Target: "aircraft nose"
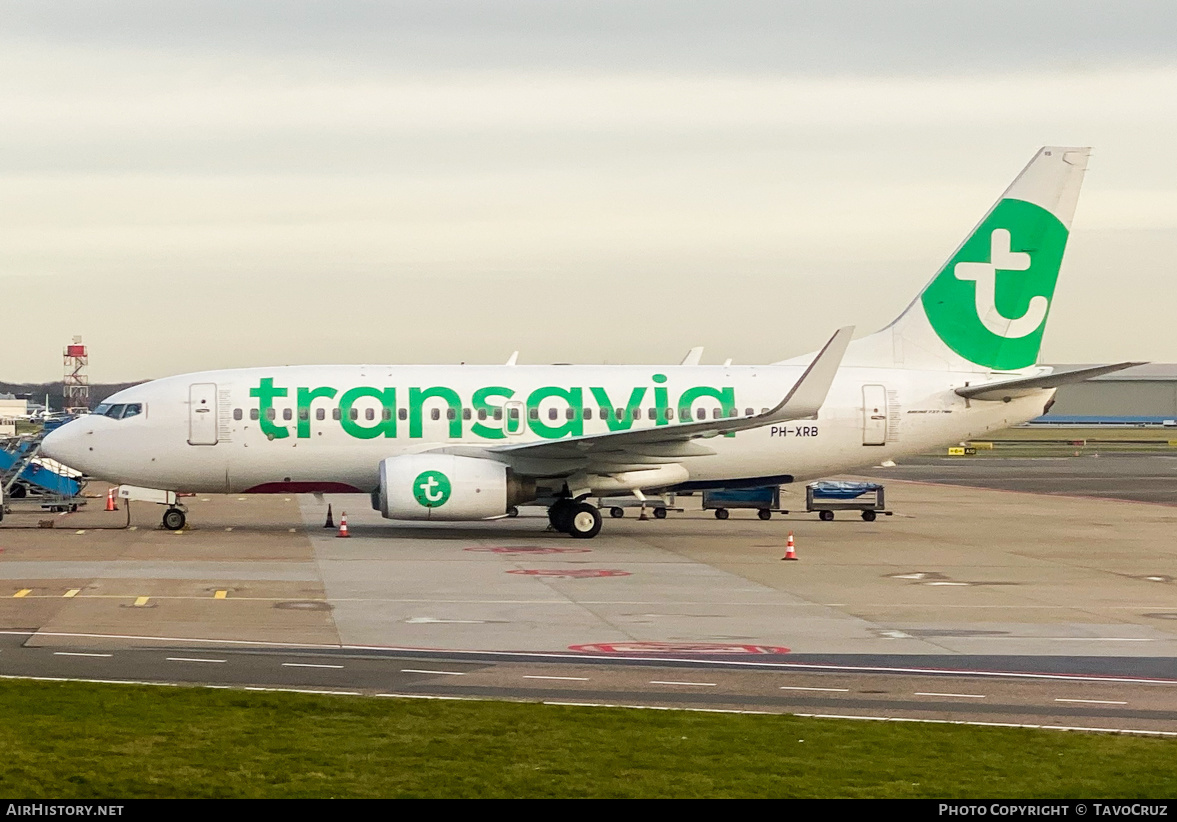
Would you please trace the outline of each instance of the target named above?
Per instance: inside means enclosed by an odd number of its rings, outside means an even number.
[[[47,435],[42,442],[41,447],[42,454],[51,459],[75,470],[84,471],[83,460],[84,448],[81,441],[84,435],[82,420],[73,420],[58,428]]]

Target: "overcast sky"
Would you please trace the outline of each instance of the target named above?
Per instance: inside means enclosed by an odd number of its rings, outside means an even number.
[[[207,368],[309,362],[496,362],[520,348],[520,362],[677,362],[691,345],[706,345],[704,362],[767,362],[815,349],[843,323],[873,332],[903,309],[1041,144],[1095,146],[1045,341],[1045,361],[1176,360],[1177,133],[1177,2],[661,2],[621,1],[375,2],[10,2],[0,0],[0,293],[5,309],[0,379],[41,381],[61,376],[61,347],[79,333],[90,347],[94,381],[141,379]]]

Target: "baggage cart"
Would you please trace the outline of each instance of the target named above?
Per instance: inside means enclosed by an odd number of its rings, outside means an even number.
[[[884,486],[876,483],[841,481],[823,481],[807,484],[806,489],[806,512],[818,512],[822,521],[833,521],[836,511],[858,511],[865,522],[874,521],[879,514],[890,516],[894,513],[886,509]]]
[[[704,490],[702,504],[703,510],[713,510],[717,519],[724,520],[728,518],[732,509],[756,509],[761,520],[769,520],[774,512],[789,513],[780,507],[780,485],[747,488],[731,488]]]

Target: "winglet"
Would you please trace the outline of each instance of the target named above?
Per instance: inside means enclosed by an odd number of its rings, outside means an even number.
[[[519,354],[519,351],[514,351],[510,356],[504,365],[512,366],[516,365]]]
[[[824,402],[850,342],[855,326],[847,326],[838,330],[818,353],[805,371],[782,401],[774,408],[760,417],[765,423],[778,419],[785,420],[803,419],[816,416]]]
[[[697,366],[700,364],[703,351],[704,350],[703,346],[697,346],[691,348],[681,361],[680,365],[685,366]]]

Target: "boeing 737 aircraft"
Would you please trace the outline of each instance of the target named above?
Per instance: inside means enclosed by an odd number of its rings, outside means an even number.
[[[547,505],[552,527],[578,538],[593,538],[602,526],[598,509],[585,501],[590,495],[781,484],[825,476],[955,443],[1038,417],[1049,406],[1056,386],[1134,365],[1122,363],[1061,373],[1035,366],[1088,156],[1087,148],[1043,147],[914,301],[885,329],[851,342],[851,328],[840,329],[817,354],[760,366],[651,366],[520,366],[411,366],[379,365],[275,367],[209,371],[153,381],[118,392],[89,414],[65,425],[43,440],[44,454],[100,479],[183,493],[368,493],[383,517],[406,520],[473,520],[504,516],[514,505]],[[183,528],[185,511],[175,506],[164,513],[165,528]]]

